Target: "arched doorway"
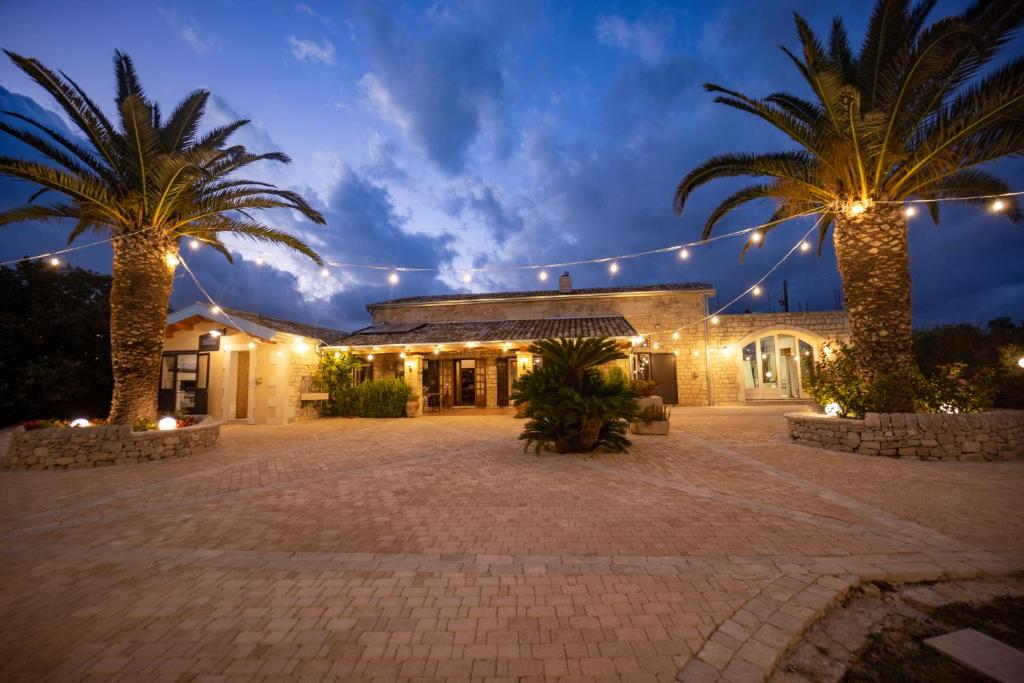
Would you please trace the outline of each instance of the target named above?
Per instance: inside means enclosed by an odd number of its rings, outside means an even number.
[[[802,386],[805,363],[814,362],[821,347],[822,339],[812,332],[789,329],[768,329],[749,336],[740,344],[739,359],[743,393],[746,400],[793,399],[804,399],[808,397]]]

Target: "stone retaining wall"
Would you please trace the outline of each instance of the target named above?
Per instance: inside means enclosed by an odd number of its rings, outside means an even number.
[[[215,446],[219,437],[220,422],[206,420],[194,426],[165,431],[133,432],[128,425],[76,428],[47,428],[24,432],[16,432],[12,435],[7,460],[7,467],[13,469],[74,469],[158,460],[199,454]]]
[[[804,413],[787,413],[790,439],[804,444],[841,451],[893,457],[908,457],[929,460],[986,461],[1024,459],[1024,411],[994,411],[985,413],[967,414],[919,413],[867,414],[864,419],[833,418],[818,414]]]

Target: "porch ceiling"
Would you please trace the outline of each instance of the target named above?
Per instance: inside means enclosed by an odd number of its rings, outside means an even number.
[[[402,330],[378,331],[373,327],[366,328],[340,340],[335,346],[363,347],[444,344],[475,342],[521,342],[552,338],[608,337],[626,338],[635,336],[637,332],[624,317],[618,316],[592,317],[460,322],[426,323],[415,326],[404,326]]]

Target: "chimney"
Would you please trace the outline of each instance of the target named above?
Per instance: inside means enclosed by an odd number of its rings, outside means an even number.
[[[568,271],[564,271],[559,279],[559,293],[567,293],[572,291],[572,280],[570,275]]]

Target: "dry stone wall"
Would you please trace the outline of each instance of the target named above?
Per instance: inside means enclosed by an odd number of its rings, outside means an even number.
[[[202,453],[214,447],[219,439],[220,422],[204,421],[194,426],[165,431],[134,432],[126,425],[79,428],[50,428],[14,433],[11,438],[6,467],[13,469],[71,469],[106,466],[192,456]]]
[[[864,419],[846,419],[806,413],[787,414],[790,438],[800,443],[840,451],[901,458],[905,457],[928,460],[984,461],[1024,459],[1024,411],[995,411],[973,414],[915,413],[867,414]]]

